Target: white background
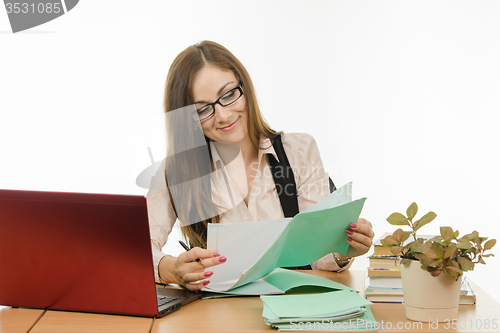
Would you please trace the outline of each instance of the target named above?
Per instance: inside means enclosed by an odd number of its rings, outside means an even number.
[[[499,238],[500,160],[498,156],[500,93],[500,2],[494,1],[111,1],[82,0],[71,12],[53,21],[22,33],[12,34],[6,12],[0,10],[0,188],[61,191],[147,194],[135,184],[135,177],[151,163],[146,148],[151,147],[156,160],[163,158],[162,95],[167,71],[174,57],[186,47],[204,39],[214,40],[226,46],[244,63],[253,78],[263,115],[274,129],[289,132],[308,132],[316,137],[326,167],[337,186],[354,181],[354,198],[368,196],[362,215],[373,223],[377,236],[395,229],[384,220],[394,211],[404,212],[411,202],[417,201],[421,215],[432,209],[439,215],[435,222],[422,229],[422,233],[439,233],[439,225],[449,225],[465,234],[477,229],[483,236]],[[468,276],[489,291],[500,302],[500,293],[493,287],[500,272],[497,258],[487,258],[488,265],[477,268]],[[353,269],[366,269],[367,257],[356,260]],[[168,251],[181,251],[173,236]]]

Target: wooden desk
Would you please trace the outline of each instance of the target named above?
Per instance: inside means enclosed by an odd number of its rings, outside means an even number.
[[[28,332],[30,329],[44,313],[44,310],[28,309],[12,308],[10,307],[0,306],[0,333],[15,333]]]
[[[229,299],[212,299],[198,301],[190,305],[189,311],[184,310],[156,320],[151,333],[172,332],[268,332],[276,331],[265,324],[262,315],[262,301],[257,297],[240,297]],[[397,303],[375,303],[370,307],[378,323],[382,325],[378,332],[500,332],[500,304],[489,296],[475,284],[471,283],[477,298],[477,305],[459,305],[459,320],[456,324],[457,328],[452,330],[451,324],[441,323],[430,328],[428,323],[414,322],[406,319],[404,305]],[[337,273],[318,271],[307,272],[326,277],[355,289],[364,295],[365,271],[348,271]],[[493,318],[498,325],[496,329],[491,328]],[[487,319],[490,324],[490,329],[483,329]],[[460,328],[461,323],[466,327]],[[397,327],[398,322],[401,328]]]
[[[103,333],[134,333],[149,332],[154,321],[152,318],[112,315],[85,313],[58,311],[47,311],[35,326],[29,333],[92,333],[96,332]]]
[[[179,311],[155,320],[148,318],[55,311],[50,311],[23,309],[12,309],[8,307],[0,307],[0,333],[7,333],[27,332],[33,326],[30,333],[51,332],[77,332],[81,333],[106,332],[152,332],[156,333],[167,332],[277,332],[265,324],[262,315],[262,303],[259,297],[237,297],[219,299],[199,300],[186,306]],[[373,313],[378,323],[382,325],[378,332],[500,332],[500,304],[489,296],[475,284],[471,283],[477,297],[477,305],[460,305],[459,314],[459,320],[455,325],[443,323],[429,327],[428,323],[420,323],[406,320],[403,304],[374,303],[371,307]],[[363,293],[364,287],[364,271],[359,271],[336,273],[317,271],[308,272],[326,277],[349,286]],[[493,329],[493,320],[499,326]],[[484,328],[489,322],[489,329]]]

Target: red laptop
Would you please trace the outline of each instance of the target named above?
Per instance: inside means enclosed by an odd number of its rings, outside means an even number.
[[[198,298],[202,294],[180,289],[156,288],[154,277],[146,200],[143,196],[0,190],[0,305],[23,307],[156,317],[165,315]]]

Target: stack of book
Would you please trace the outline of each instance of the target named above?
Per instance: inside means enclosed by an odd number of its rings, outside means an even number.
[[[367,287],[365,290],[365,295],[368,300],[374,303],[380,302],[389,303],[400,303],[404,301],[403,288],[394,288],[372,287]],[[476,296],[465,276],[462,281],[461,289],[460,293],[459,304],[469,304],[473,305],[476,304]]]
[[[373,255],[369,256],[369,266],[367,276],[367,289],[365,290],[365,294],[368,298],[370,292],[374,289],[385,289],[389,290],[396,289],[402,289],[402,284],[399,263],[399,261],[396,256],[391,253],[389,248],[383,247],[380,240],[384,238],[390,233],[386,233],[374,242],[374,251]]]
[[[373,255],[369,256],[369,266],[367,276],[367,280],[365,292],[365,297],[372,302],[388,302],[399,303],[404,301],[402,281],[400,272],[399,259],[391,253],[389,248],[383,247],[380,240],[386,237],[390,233],[386,233],[374,242],[374,251]],[[470,285],[464,276],[462,282],[460,300],[460,304],[476,304],[476,297]],[[431,238],[434,236],[420,236],[424,238]]]
[[[368,257],[370,265],[367,274],[367,286],[365,293],[367,299],[371,300],[372,294],[381,292],[392,293],[396,290],[402,291],[402,284],[401,275],[399,267],[399,260],[395,257],[397,256],[389,255],[374,254]],[[393,302],[393,300],[384,300],[387,302]],[[376,301],[382,301],[378,297]]]
[[[401,272],[399,269],[399,259],[395,258],[397,256],[389,255],[374,254],[368,257],[370,263],[370,267],[368,267],[368,285],[374,287],[399,288],[403,287],[401,280]]]

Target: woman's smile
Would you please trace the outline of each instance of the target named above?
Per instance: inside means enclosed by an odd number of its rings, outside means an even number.
[[[240,118],[238,117],[234,122],[229,125],[225,127],[219,128],[220,131],[228,132],[232,130],[236,127],[238,123]]]

